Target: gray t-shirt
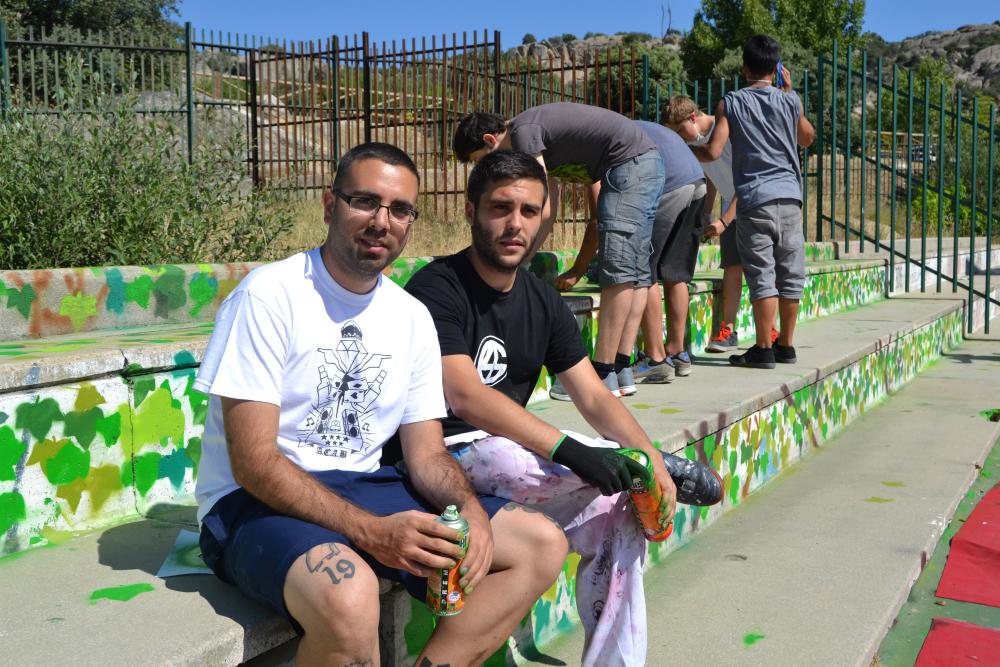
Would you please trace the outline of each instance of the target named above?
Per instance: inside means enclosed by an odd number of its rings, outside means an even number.
[[[620,114],[594,106],[562,102],[542,105],[528,109],[512,119],[509,132],[513,149],[535,155],[542,154],[548,174],[565,181],[589,184],[601,180],[609,169],[656,147],[631,120]]]
[[[801,172],[797,143],[797,126],[802,107],[799,97],[794,92],[789,93],[772,86],[742,88],[738,91],[727,93],[723,99],[724,109],[729,122],[733,154],[732,170],[739,210],[744,211],[778,199],[791,199],[801,201]]]
[[[720,158],[711,162],[700,163],[705,173],[715,186],[722,200],[723,211],[727,207],[729,202],[735,194],[735,187],[733,179],[732,142],[727,140]],[[708,133],[709,140],[714,130],[715,124]]]
[[[647,121],[635,121],[646,135],[653,141],[662,158],[665,170],[665,179],[662,193],[670,192],[678,188],[704,179],[703,169],[695,156],[680,136],[674,131],[655,123]]]

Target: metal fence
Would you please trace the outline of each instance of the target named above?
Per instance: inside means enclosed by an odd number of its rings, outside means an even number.
[[[382,140],[397,144],[413,156],[423,180],[421,209],[440,221],[460,219],[468,167],[455,161],[449,150],[451,128],[456,120],[472,110],[489,110],[512,116],[528,107],[552,101],[572,101],[608,107],[634,117],[659,120],[662,105],[674,92],[687,94],[708,111],[741,81],[725,78],[660,87],[650,82],[648,55],[638,59],[633,48],[609,47],[581,58],[565,54],[543,57],[503,53],[500,32],[484,30],[377,43],[368,33],[298,42],[193,30],[189,23],[177,39],[27,30],[8,35],[0,21],[0,113],[16,104],[33,114],[100,113],[99,101],[133,95],[136,111],[177,122],[188,160],[197,159],[199,145],[218,131],[236,132],[245,147],[247,174],[254,183],[314,194],[330,181],[340,155],[364,140]],[[942,267],[942,253],[928,251],[950,245],[957,264],[959,237],[992,244],[997,201],[996,106],[964,99],[960,89],[946,89],[848,48],[843,58],[835,45],[832,53],[818,56],[816,70],[792,73],[806,114],[817,126],[817,141],[802,153],[804,226],[808,240],[842,240],[846,248],[888,253],[892,262],[921,262],[934,278],[935,290],[948,280],[952,289],[989,294],[992,268],[987,258],[984,287],[956,280],[958,266]],[[562,243],[573,243],[581,236],[586,218],[582,188],[574,184],[560,189]],[[926,273],[921,271],[919,289],[928,290]],[[895,290],[895,271],[890,271],[890,290]],[[903,288],[912,288],[907,270]]]

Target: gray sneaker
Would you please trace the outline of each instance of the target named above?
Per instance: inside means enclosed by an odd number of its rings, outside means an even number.
[[[645,366],[641,368],[637,366],[634,372],[634,377],[638,383],[647,384],[666,384],[673,381],[675,374],[675,368],[670,364],[665,362],[653,365],[647,361]]]
[[[558,378],[555,378],[553,383],[549,391],[550,398],[554,400],[565,401],[571,401],[572,399]]]
[[[713,338],[705,348],[707,352],[713,352],[718,353],[731,351],[738,348],[738,335],[736,331],[724,324],[721,329],[718,335]]]
[[[603,380],[605,385],[615,397],[621,397],[622,393],[619,387],[618,378],[616,372],[610,372]]]
[[[627,396],[634,395],[637,391],[634,379],[633,372],[631,367],[627,367],[616,373],[618,388],[621,396]]]
[[[673,366],[677,376],[681,377],[685,377],[690,375],[692,367],[692,361],[688,352],[682,351],[681,353],[672,356],[667,359],[667,363]]]

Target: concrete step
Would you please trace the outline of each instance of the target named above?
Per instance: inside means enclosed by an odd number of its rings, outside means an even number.
[[[987,421],[979,412],[994,405],[1000,392],[1000,342],[970,340],[944,356],[888,400],[850,425],[817,453],[797,465],[647,572],[646,582],[650,632],[649,665],[674,664],[679,656],[692,665],[868,665],[955,509],[1000,433],[1000,424]],[[572,665],[583,641],[578,633],[545,652]]]

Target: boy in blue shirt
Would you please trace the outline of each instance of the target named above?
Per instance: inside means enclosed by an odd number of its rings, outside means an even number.
[[[744,45],[742,72],[748,83],[747,87],[727,94],[718,104],[715,115],[716,126],[708,143],[694,150],[702,162],[711,162],[721,157],[727,141],[732,141],[733,177],[737,199],[736,231],[738,247],[753,306],[756,343],[743,354],[730,356],[730,363],[737,366],[772,369],[776,363],[796,363],[793,337],[805,276],[801,204],[801,174],[798,147],[809,147],[816,131],[802,113],[802,102],[793,91],[789,71],[782,67],[782,88],[772,85],[781,57],[781,48],[777,41],[765,35],[755,35]],[[780,316],[780,335],[772,346],[771,331]]]

